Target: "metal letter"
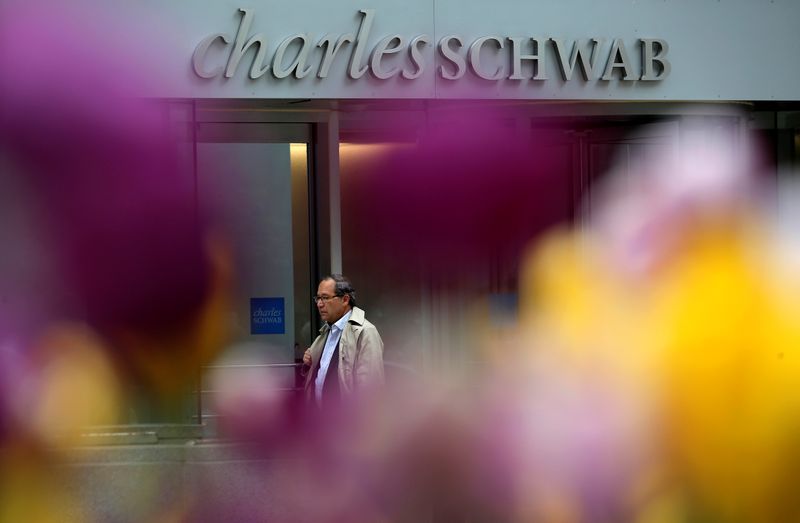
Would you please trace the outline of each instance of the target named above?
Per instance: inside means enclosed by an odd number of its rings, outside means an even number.
[[[554,43],[556,52],[559,59],[559,63],[563,79],[568,82],[571,79],[576,63],[579,63],[585,80],[589,80],[592,75],[593,68],[595,67],[598,53],[596,51],[598,46],[602,44],[602,40],[596,39],[577,41],[573,44],[572,52],[568,63],[565,57],[566,53],[563,47],[563,43],[561,39],[551,38],[550,40]],[[589,52],[585,48],[589,42],[592,42],[591,56],[588,60],[586,56]]]
[[[240,61],[243,56],[252,45],[257,44],[258,50],[250,70],[250,77],[254,79],[259,78],[269,69],[268,65],[260,68],[263,64],[267,48],[266,40],[263,34],[256,34],[245,43],[253,18],[252,9],[248,9],[240,8],[239,11],[243,14],[237,34],[235,44],[228,61],[225,73],[225,77],[230,78],[234,75]]]
[[[512,44],[512,73],[509,79],[516,80],[521,80],[525,78],[521,72],[522,60],[530,60],[534,62],[534,73],[531,79],[538,80],[547,80],[545,64],[546,49],[545,44],[546,42],[540,39],[530,38],[529,40],[533,42],[535,53],[526,55],[521,54],[521,50],[523,38],[519,37],[509,37],[508,39]]]
[[[333,37],[329,35],[324,36],[317,45],[319,47],[325,46],[325,52],[319,70],[317,74],[318,78],[327,78],[331,64],[336,54],[345,43],[352,43],[355,37],[352,33],[346,33],[348,34],[341,35],[334,45],[333,42]]]
[[[462,78],[466,71],[466,62],[463,57],[450,48],[449,43],[454,40],[458,43],[459,48],[463,47],[463,43],[460,37],[453,35],[449,35],[442,38],[439,42],[439,46],[440,54],[456,66],[456,69],[454,73],[448,73],[443,65],[439,67],[442,78],[449,80],[456,80]]]
[[[410,80],[418,78],[419,76],[423,74],[425,66],[422,56],[420,48],[430,44],[432,39],[426,35],[419,35],[411,40],[409,47],[410,56],[412,63],[417,69],[416,71],[410,73],[404,69],[402,75],[405,78]]]
[[[203,62],[208,50],[217,39],[221,39],[226,45],[230,43],[230,38],[224,34],[219,33],[217,34],[210,35],[202,40],[197,46],[192,56],[193,69],[198,76],[202,78],[212,78],[217,76],[224,71],[224,67],[220,66],[211,71],[206,71],[203,67]]]
[[[364,48],[367,44],[369,33],[375,13],[375,9],[363,9],[359,12],[363,14],[356,40],[356,45],[351,56],[349,67],[349,76],[353,79],[358,79],[367,71],[368,67],[367,65],[360,67],[362,56],[364,52]]]
[[[642,64],[643,74],[640,80],[647,81],[663,80],[671,73],[671,64],[665,57],[669,49],[668,43],[664,40],[660,39],[645,39],[641,39],[642,51]],[[656,75],[654,71],[654,62],[661,63],[661,73]],[[654,49],[654,44],[658,44],[660,51],[656,55]]]
[[[311,67],[305,65],[310,51],[309,44],[312,35],[301,34],[297,34],[286,38],[279,45],[274,55],[272,64],[273,74],[276,78],[284,78],[290,74],[294,70],[296,79],[303,78],[311,71]],[[298,39],[302,40],[302,45],[300,50],[292,63],[286,68],[283,67],[283,61],[284,55],[288,47],[293,41]]]
[[[623,68],[624,74],[622,78],[623,81],[628,81],[635,80],[633,73],[624,43],[621,39],[615,39],[613,42],[606,67],[601,80],[613,80],[613,70],[616,68]],[[620,59],[619,63],[617,59],[618,55]]]
[[[388,71],[381,70],[381,60],[384,54],[393,54],[398,52],[404,48],[405,44],[403,38],[399,35],[392,35],[384,38],[377,43],[371,54],[370,65],[372,73],[376,78],[385,80],[397,74],[399,70],[398,68],[393,68]],[[397,44],[392,47],[389,45],[396,42]]]
[[[481,69],[480,58],[480,52],[484,44],[488,41],[494,41],[497,45],[498,49],[502,49],[504,45],[503,41],[498,37],[492,36],[477,38],[470,47],[469,54],[469,61],[474,73],[481,78],[488,80],[498,80],[502,78],[504,74],[504,69],[502,66],[498,66],[494,74],[490,76],[483,73]]]

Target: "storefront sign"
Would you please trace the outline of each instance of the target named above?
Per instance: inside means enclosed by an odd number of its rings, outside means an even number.
[[[240,68],[246,68],[251,79],[256,80],[268,74],[277,79],[292,77],[299,79],[312,76],[322,79],[328,77],[333,62],[347,61],[346,76],[356,81],[369,73],[374,79],[385,80],[398,77],[411,81],[423,75],[431,65],[426,60],[426,48],[435,45],[436,74],[442,79],[456,81],[468,74],[487,81],[514,80],[546,81],[557,77],[566,82],[575,81],[577,68],[583,81],[660,81],[670,76],[669,45],[664,38],[638,38],[633,45],[620,38],[592,37],[576,40],[542,36],[482,36],[468,41],[456,34],[447,35],[434,42],[433,36],[422,34],[409,38],[400,34],[385,35],[373,44],[370,34],[376,15],[374,8],[359,10],[360,23],[356,31],[337,34],[329,33],[319,38],[309,33],[294,34],[273,42],[263,33],[250,34],[256,12],[252,9],[241,8],[239,25],[236,33],[216,33],[208,35],[197,44],[192,55],[192,65],[195,75],[205,79],[234,77]]]
[[[251,334],[285,334],[285,305],[284,298],[280,297],[271,297],[267,298],[250,298],[251,320]]]

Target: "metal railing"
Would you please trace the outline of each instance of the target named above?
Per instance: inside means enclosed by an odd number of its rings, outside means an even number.
[[[205,425],[207,421],[216,420],[220,418],[220,414],[213,412],[205,412],[206,408],[202,396],[219,392],[213,389],[207,389],[203,387],[204,378],[209,371],[243,370],[250,369],[295,369],[294,382],[294,387],[279,387],[275,388],[276,391],[288,394],[297,394],[303,391],[302,380],[298,373],[299,369],[303,366],[303,362],[296,362],[294,363],[264,363],[242,364],[214,364],[202,367],[201,377],[198,381],[198,388],[192,391],[192,394],[197,396],[196,408],[196,412],[191,415],[191,422],[200,425]]]

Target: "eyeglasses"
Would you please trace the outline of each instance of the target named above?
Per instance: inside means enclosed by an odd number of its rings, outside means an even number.
[[[331,300],[337,298],[342,298],[342,296],[338,296],[337,295],[333,296],[313,296],[312,299],[313,304],[317,305],[320,301],[326,303]]]

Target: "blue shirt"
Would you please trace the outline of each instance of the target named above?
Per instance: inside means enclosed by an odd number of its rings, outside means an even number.
[[[322,399],[322,392],[328,370],[334,351],[340,340],[344,327],[347,323],[352,313],[352,308],[336,322],[330,326],[325,346],[320,359],[320,365],[315,382],[315,397],[317,405],[321,405]],[[331,378],[338,379],[338,375]]]

